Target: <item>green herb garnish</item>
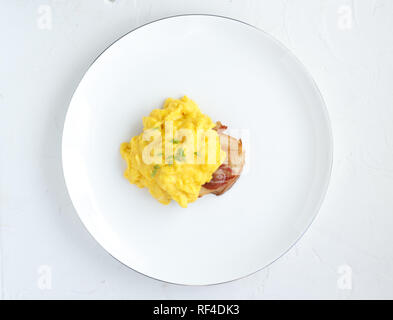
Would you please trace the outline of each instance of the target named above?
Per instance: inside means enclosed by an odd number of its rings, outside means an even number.
[[[179,150],[178,148],[175,156],[175,160],[181,162],[185,161],[185,153],[183,148],[179,148]]]
[[[169,141],[174,144],[178,144],[181,142],[179,140],[173,139]]]
[[[159,165],[154,165],[151,175],[151,177],[154,177],[157,173],[157,172],[160,167]]]
[[[168,156],[166,159],[166,160],[170,160],[168,162],[168,165],[173,165],[174,160],[174,156],[172,155],[173,156]]]

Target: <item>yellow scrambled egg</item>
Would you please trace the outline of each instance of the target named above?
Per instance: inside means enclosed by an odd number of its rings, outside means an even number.
[[[187,207],[188,203],[195,201],[198,197],[201,186],[211,180],[212,175],[225,160],[226,154],[221,149],[218,135],[214,128],[215,124],[210,118],[202,113],[195,102],[185,96],[180,99],[166,98],[163,108],[153,110],[148,117],[143,117],[143,132],[139,135],[132,138],[130,142],[121,143],[120,152],[127,165],[124,175],[130,182],[141,188],[148,188],[152,196],[163,204],[169,204],[172,199],[178,202],[181,207]]]

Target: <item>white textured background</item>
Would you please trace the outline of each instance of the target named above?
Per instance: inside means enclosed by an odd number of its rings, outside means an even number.
[[[31,0],[0,0],[0,278],[1,298],[15,299],[28,298],[153,298],[174,299],[209,298],[393,298],[393,1],[389,0],[232,0]],[[326,101],[331,118],[335,142],[335,156],[332,179],[328,193],[319,215],[307,233],[289,253],[269,267],[247,278],[227,284],[207,287],[188,287],[171,285],[150,279],[126,268],[106,253],[85,230],[72,206],[63,181],[60,155],[62,128],[66,111],[72,94],[90,63],[115,39],[141,24],[164,17],[185,13],[207,13],[227,16],[242,20],[265,30],[289,47],[306,66],[314,77]]]

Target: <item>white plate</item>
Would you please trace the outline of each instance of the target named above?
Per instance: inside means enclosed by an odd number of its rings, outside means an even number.
[[[203,15],[188,15],[168,18],[148,24],[129,33],[109,47],[91,66],[74,94],[66,119],[63,138],[63,164],[66,183],[73,203],[81,219],[90,233],[110,254],[131,268],[151,277],[173,283],[196,285],[214,284],[233,280],[250,274],[268,265],[289,249],[302,235],[315,217],[325,193],[330,175],[332,156],[332,141],[329,122],[324,103],[315,84],[304,68],[289,51],[265,33],[249,25],[227,18]],[[142,130],[142,117],[161,105],[166,97],[180,97],[185,94],[195,100],[203,111],[215,121],[220,120],[231,128],[243,129],[247,155],[247,169],[231,190],[219,197],[211,195],[199,199],[185,210],[173,202],[168,206],[160,205],[147,191],[130,184],[123,176],[125,165],[119,153],[120,142],[128,141]]]

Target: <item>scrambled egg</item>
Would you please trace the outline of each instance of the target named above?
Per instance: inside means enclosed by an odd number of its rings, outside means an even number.
[[[197,199],[202,185],[212,180],[212,175],[225,160],[226,154],[221,149],[219,137],[214,129],[215,125],[210,118],[202,113],[195,102],[185,96],[180,99],[166,98],[163,108],[153,110],[148,117],[143,117],[143,132],[139,135],[132,138],[130,142],[121,143],[120,152],[127,165],[124,175],[130,182],[141,188],[148,188],[152,196],[163,204],[169,204],[172,199],[178,202],[181,207],[187,207],[188,203],[193,202]]]

